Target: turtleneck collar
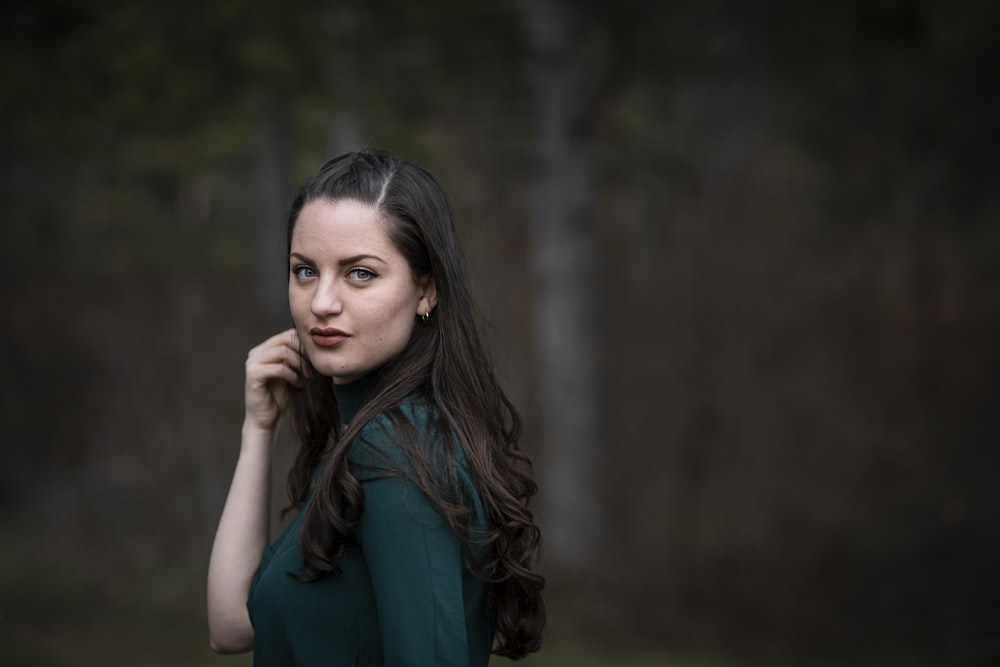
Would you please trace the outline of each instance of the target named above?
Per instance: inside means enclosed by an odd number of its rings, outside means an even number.
[[[370,375],[350,383],[342,384],[333,383],[332,387],[340,415],[341,422],[346,425],[350,423],[361,408],[367,403],[369,396],[369,390],[374,381]]]

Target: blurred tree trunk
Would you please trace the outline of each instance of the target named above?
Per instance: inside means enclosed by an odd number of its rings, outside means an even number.
[[[291,198],[288,118],[282,110],[273,110],[262,119],[260,129],[261,145],[257,155],[254,176],[260,204],[259,215],[254,216],[253,236],[255,244],[263,316],[267,326],[276,330],[288,325],[287,286],[284,267],[285,257],[285,221]]]
[[[594,213],[594,153],[589,128],[588,72],[583,52],[584,10],[576,4],[557,0],[525,0],[523,4],[534,48],[530,76],[535,88],[537,169],[533,226],[534,269],[537,287],[535,309],[542,447],[542,485],[547,563],[552,572],[581,571],[599,559],[607,533],[600,471],[604,413],[599,377],[602,326],[596,219]]]
[[[364,30],[362,17],[355,6],[345,5],[331,8],[331,39],[340,46],[331,56],[329,72],[330,99],[337,101],[330,120],[328,141],[330,146],[330,157],[362,148],[364,141],[364,129],[359,108],[363,91],[361,73],[364,65],[359,43]]]
[[[755,304],[749,313],[746,307],[759,293],[760,265],[779,243],[772,239],[756,240],[760,232],[750,227],[747,203],[753,199],[754,169],[759,169],[763,127],[762,113],[763,89],[755,8],[733,0],[721,4],[727,8],[713,17],[712,31],[724,46],[731,66],[710,84],[700,82],[697,90],[690,93],[689,127],[702,193],[697,216],[676,230],[686,238],[696,262],[683,262],[685,272],[674,280],[686,287],[687,301],[682,317],[691,333],[679,368],[689,393],[685,426],[673,447],[671,498],[663,511],[673,547],[668,557],[679,587],[691,584],[708,558],[714,558],[719,545],[706,543],[704,525],[710,516],[718,522],[718,485],[738,459],[745,434],[732,433],[733,414],[744,397],[724,395],[721,387],[752,387],[759,378],[739,374],[746,364],[740,362],[748,353],[747,333],[755,317],[774,317],[770,302]],[[755,488],[735,489],[749,497],[757,492]],[[760,442],[756,453],[763,455],[768,445]],[[739,480],[750,480],[746,475],[734,475]],[[744,430],[753,422],[741,421]]]

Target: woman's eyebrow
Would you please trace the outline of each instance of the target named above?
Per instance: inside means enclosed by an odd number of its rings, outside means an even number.
[[[375,255],[362,253],[364,254],[361,254],[341,259],[338,263],[342,266],[359,263],[368,260],[373,260],[385,264],[385,261],[381,258]]]
[[[361,262],[368,260],[374,260],[384,264],[386,262],[381,257],[371,254],[364,253],[352,256],[343,258],[337,261],[340,266],[344,266]],[[308,257],[298,252],[290,252],[289,259],[311,264],[315,262]]]

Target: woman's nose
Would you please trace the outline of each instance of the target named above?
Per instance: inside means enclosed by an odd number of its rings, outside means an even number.
[[[314,315],[318,317],[324,317],[341,313],[343,307],[341,295],[341,288],[335,280],[325,280],[321,279],[313,296],[311,304],[311,308]]]

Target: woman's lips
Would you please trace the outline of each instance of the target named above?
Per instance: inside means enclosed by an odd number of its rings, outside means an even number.
[[[322,347],[331,347],[336,346],[344,342],[350,336],[339,329],[329,328],[314,328],[310,330],[310,336],[315,344]]]

